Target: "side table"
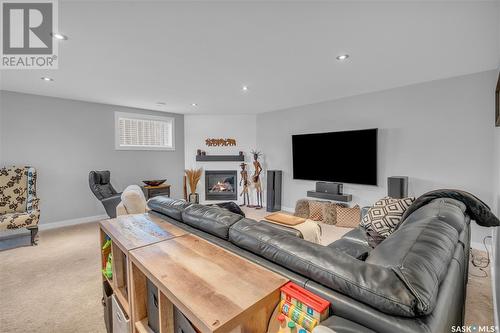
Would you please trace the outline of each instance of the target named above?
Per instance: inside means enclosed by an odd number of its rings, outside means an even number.
[[[166,185],[162,184],[163,185],[155,186],[141,186],[141,187],[146,198],[146,200],[156,196],[166,196],[170,197],[170,185]]]

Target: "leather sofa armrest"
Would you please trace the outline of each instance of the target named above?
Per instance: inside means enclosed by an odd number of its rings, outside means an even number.
[[[303,234],[298,230],[294,228],[289,227],[266,221],[267,220],[261,220],[260,223],[262,223],[272,228],[281,232],[284,232],[292,236],[294,236],[303,239]]]
[[[320,325],[313,329],[312,333],[375,333],[374,331],[352,321],[336,316],[332,316],[320,323]]]
[[[106,211],[107,215],[111,218],[115,218],[116,216],[116,207],[120,204],[121,200],[121,192],[110,197],[106,198],[102,200],[101,201]]]

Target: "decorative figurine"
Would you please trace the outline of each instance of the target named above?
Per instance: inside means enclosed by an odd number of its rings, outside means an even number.
[[[253,156],[254,160],[253,163],[255,170],[252,179],[253,182],[256,190],[257,196],[257,204],[254,208],[259,209],[263,208],[262,201],[263,203],[263,195],[261,182],[260,177],[260,175],[263,169],[258,159],[262,154],[261,152],[254,150],[250,152],[254,155]]]
[[[243,204],[239,206],[249,206],[250,208],[250,203],[248,186],[249,184],[248,173],[246,169],[246,165],[245,163],[241,163],[240,165],[241,169],[240,173],[241,177],[239,185],[241,186],[243,182],[243,188],[241,193],[240,196],[243,196]]]

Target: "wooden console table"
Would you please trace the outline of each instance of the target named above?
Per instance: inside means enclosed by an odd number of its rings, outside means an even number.
[[[192,234],[188,234],[129,251],[131,264],[130,274],[133,332],[152,332],[148,327],[146,285],[148,278],[158,289],[160,333],[174,333],[174,306],[192,323],[195,328],[193,332],[197,331],[205,333],[222,332],[262,333],[267,331],[269,320],[280,299],[279,288],[289,280],[281,276]]]
[[[113,279],[108,279],[101,273],[103,281],[108,281],[115,295],[127,316],[130,318],[131,314],[130,307],[130,297],[129,292],[130,288],[129,269],[130,265],[129,260],[129,251],[135,249],[169,239],[187,234],[187,232],[173,225],[154,215],[146,213],[146,214],[125,215],[112,219],[104,220],[99,222],[100,232],[100,241],[101,249],[104,244],[106,235],[110,237],[112,241],[111,251],[113,258],[112,265]],[[102,258],[102,268],[105,268],[106,258]]]

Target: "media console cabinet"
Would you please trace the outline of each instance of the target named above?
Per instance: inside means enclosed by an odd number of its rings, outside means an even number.
[[[173,333],[177,322],[185,322],[189,327],[183,328],[183,332],[221,333],[225,332],[258,333],[267,332],[270,320],[280,300],[280,287],[287,283],[288,279],[179,228],[151,214],[122,216],[100,222],[102,244],[107,234],[113,242],[113,290],[130,320],[129,331],[135,333],[154,332],[148,324],[148,282],[157,288],[156,300],[159,316],[158,333]]]

